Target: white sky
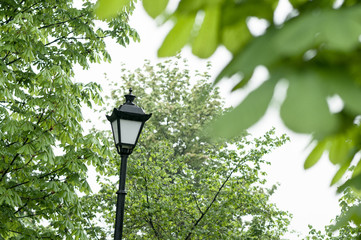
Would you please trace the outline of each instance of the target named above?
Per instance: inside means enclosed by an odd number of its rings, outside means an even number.
[[[276,110],[270,109],[262,120],[248,131],[256,136],[262,134],[274,126],[279,134],[286,133],[291,137],[291,142],[278,149],[266,158],[273,164],[267,170],[269,182],[274,183],[280,182],[280,186],[274,195],[272,199],[280,209],[288,211],[294,215],[290,227],[303,235],[308,233],[308,223],[323,231],[323,226],[329,224],[339,211],[335,188],[328,187],[336,170],[325,157],[318,164],[309,170],[303,171],[303,163],[310,149],[305,150],[310,140],[309,136],[295,134],[286,129],[281,122]],[[103,84],[103,88],[106,88],[107,83],[104,78],[105,72],[110,80],[120,80],[120,73],[121,63],[125,63],[127,68],[134,69],[142,66],[145,58],[154,61],[161,61],[156,57],[157,50],[169,29],[169,26],[159,28],[151,18],[147,16],[139,1],[136,10],[130,20],[130,25],[137,30],[141,37],[141,43],[132,43],[125,48],[119,46],[109,41],[108,48],[112,58],[112,64],[91,65],[90,69],[85,71],[77,68],[75,79],[82,81],[95,81]],[[211,60],[213,67],[211,74],[213,78],[227,63],[231,57],[225,49],[221,48],[209,59],[202,60],[190,54],[190,50],[186,48],[181,55],[189,60],[190,67],[206,70],[206,61]],[[236,105],[245,96],[245,91],[240,91],[230,94],[231,84],[222,84],[221,93],[228,105]],[[265,76],[266,72],[265,68],[260,68],[255,82]],[[284,13],[287,9],[287,3],[285,10],[279,9],[280,22],[284,17]],[[294,234],[289,234],[286,239],[300,239]],[[107,125],[100,128],[111,129]],[[115,106],[109,106],[110,110]]]

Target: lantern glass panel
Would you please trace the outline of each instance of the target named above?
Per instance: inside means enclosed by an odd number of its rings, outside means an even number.
[[[120,143],[119,142],[119,140],[118,127],[117,120],[116,120],[112,122],[112,127],[115,143],[116,144]]]
[[[132,121],[128,120],[120,119],[121,139],[121,143],[124,144],[129,144],[133,145],[135,144],[141,128],[142,122],[136,121]]]

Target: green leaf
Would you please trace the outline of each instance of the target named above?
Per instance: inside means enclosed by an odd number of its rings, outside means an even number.
[[[304,163],[304,169],[306,169],[310,168],[316,164],[319,160],[323,154],[323,153],[327,148],[328,140],[326,139],[324,139],[317,144],[312,151],[308,156]]]
[[[355,7],[351,9],[333,10],[325,10],[320,12],[304,14],[286,23],[284,27],[278,30],[274,28],[270,29],[262,36],[254,40],[241,52],[233,57],[231,61],[216,78],[216,83],[224,77],[229,77],[239,72],[249,77],[256,66],[261,65],[267,66],[274,63],[284,57],[304,54],[306,50],[314,48],[321,43],[326,44],[327,48],[346,52],[352,50],[360,43],[358,38],[361,33],[361,25],[358,20],[358,16],[360,15],[361,7]]]
[[[106,19],[110,19],[114,17],[122,11],[126,7],[130,5],[128,4],[132,1],[130,0],[98,0],[96,5],[95,12],[97,16],[101,19],[105,20]]]
[[[224,45],[230,52],[235,53],[239,51],[252,37],[247,26],[246,21],[240,21],[235,24],[226,26],[222,29],[222,42]]]
[[[209,7],[211,7],[215,5],[218,5],[224,1],[225,0],[180,0],[177,8],[177,12],[183,14],[187,14],[191,12],[193,12],[193,13],[206,8]]]
[[[287,78],[290,80],[286,98],[281,107],[280,112],[281,117],[287,127],[296,132],[303,133],[315,133],[317,138],[318,137],[334,132],[337,128],[339,121],[337,117],[330,113],[326,99],[325,84],[319,74],[314,70],[308,70],[304,71],[290,71]]]
[[[275,47],[282,53],[289,56],[304,53],[305,49],[309,48],[313,45],[315,45],[314,40],[315,42],[315,36],[319,29],[317,24],[313,23],[320,18],[319,13],[318,15],[314,14],[307,14],[295,19],[295,20],[291,21],[284,26],[275,36]],[[299,34],[302,32],[304,34]],[[280,53],[277,54],[280,55]]]
[[[277,49],[274,45],[274,40],[275,30],[267,31],[267,34],[261,36],[255,39],[241,51],[235,55],[225,68],[221,72],[217,77],[214,84],[218,83],[223,77],[230,77],[237,73],[241,73],[245,78],[250,78],[256,67],[260,65],[264,65],[266,66],[270,63],[276,60],[279,56]]]
[[[330,161],[334,164],[342,164],[354,154],[352,154],[353,146],[352,141],[343,136],[337,135],[332,140],[330,145],[329,156]]]
[[[352,158],[350,159],[342,164],[342,165],[336,173],[333,178],[330,185],[332,186],[333,185],[339,181],[346,172],[348,169],[351,163]]]
[[[350,77],[348,72],[344,71],[344,69],[334,69],[331,74],[328,74],[327,77],[329,84],[330,91],[335,94],[336,94],[343,100],[344,106],[345,111],[355,115],[361,115],[361,104],[359,104],[361,101],[361,87],[355,83],[355,81]]]
[[[360,174],[361,174],[361,159],[359,159],[357,164],[354,169],[352,173],[352,178]]]
[[[22,154],[34,154],[34,150],[32,146],[30,144],[26,144],[24,145],[17,150],[17,153]]]
[[[189,14],[191,15],[187,15],[179,16],[175,25],[165,38],[161,46],[158,51],[158,56],[161,57],[167,57],[176,55],[188,41],[194,24],[196,15],[194,14]]]
[[[289,0],[289,1],[293,6],[297,7],[297,6],[302,4],[308,1],[309,0]]]
[[[218,44],[218,38],[219,40],[218,34],[219,30],[220,10],[219,6],[216,6],[205,9],[205,16],[202,24],[198,34],[195,39],[192,45],[192,53],[197,56],[201,58],[207,58],[211,56],[217,48]]]
[[[351,187],[358,190],[361,190],[361,174],[358,174],[345,182],[344,184],[339,187],[338,186],[337,192],[340,193],[344,191],[347,187]],[[361,218],[360,219],[361,221]]]
[[[169,0],[143,0],[142,2],[145,10],[148,14],[150,16],[153,18],[155,18],[161,14],[166,8]]]
[[[277,35],[275,40],[277,44],[276,47],[280,50],[282,54],[289,56],[292,55],[303,54],[306,50],[316,46],[322,43],[328,48],[340,51],[350,51],[359,44],[359,36],[361,33],[361,25],[358,20],[361,9],[360,7],[355,7],[351,9],[333,10],[326,10],[314,12],[309,12],[291,21],[282,28]]]
[[[230,138],[240,134],[241,131],[247,129],[258,121],[265,113],[272,98],[276,81],[270,79],[265,82],[258,88],[252,92],[246,97],[242,103],[230,112],[221,117],[212,124],[211,125],[209,131],[216,136],[220,136]]]
[[[182,0],[181,2],[180,0],[177,8],[177,12],[178,11],[182,13],[186,13],[193,12],[198,10],[205,5],[205,0]]]
[[[332,226],[331,231],[334,231],[340,228],[345,225],[349,222],[352,221],[356,224],[358,225],[361,224],[361,204],[359,204],[349,208],[347,211],[342,214],[344,215],[339,218],[334,226]]]

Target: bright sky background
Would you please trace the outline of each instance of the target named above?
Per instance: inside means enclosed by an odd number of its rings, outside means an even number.
[[[269,182],[273,184],[279,182],[280,186],[274,195],[272,199],[280,209],[288,211],[294,215],[290,228],[303,235],[308,233],[308,223],[323,231],[323,226],[329,224],[339,211],[335,187],[331,188],[329,185],[336,170],[325,157],[318,164],[309,170],[303,170],[303,163],[310,149],[305,147],[309,145],[310,136],[295,134],[286,129],[282,123],[275,109],[270,109],[262,120],[249,130],[252,135],[259,136],[274,126],[279,134],[286,133],[290,136],[291,141],[266,157],[273,164],[266,169]],[[125,48],[118,46],[113,42],[109,42],[108,49],[112,59],[112,64],[91,65],[90,69],[85,71],[77,68],[75,79],[82,81],[95,81],[101,83],[105,89],[107,85],[104,76],[106,72],[108,79],[116,81],[120,78],[121,63],[125,63],[125,67],[132,69],[142,67],[145,58],[155,62],[161,60],[156,57],[157,50],[169,29],[169,26],[158,28],[154,20],[146,15],[139,0],[135,12],[130,19],[130,25],[137,30],[141,38],[141,43],[132,43]],[[195,69],[205,70],[206,62],[210,60],[213,66],[211,74],[214,78],[217,74],[227,63],[231,57],[227,50],[220,48],[210,59],[202,60],[192,55],[187,47],[181,54],[189,60],[189,66]],[[228,105],[237,105],[245,95],[245,91],[230,92],[231,84],[220,85],[222,95]],[[267,70],[259,68],[255,78],[256,84],[267,76]],[[278,9],[280,22],[289,9],[286,1],[281,0],[284,7]],[[301,239],[295,234],[289,234],[285,239]],[[262,31],[262,24],[254,22],[260,26],[254,31]],[[107,125],[99,127],[106,130],[111,127]],[[115,106],[108,106],[110,111]],[[133,93],[136,95],[136,88]]]

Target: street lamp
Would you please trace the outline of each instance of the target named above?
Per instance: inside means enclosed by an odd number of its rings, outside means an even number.
[[[125,188],[126,170],[128,157],[132,152],[136,145],[145,122],[151,117],[151,114],[145,114],[142,109],[133,103],[136,96],[132,95],[132,90],[130,87],[129,94],[125,94],[126,102],[118,108],[115,108],[110,116],[106,116],[111,124],[115,145],[118,153],[121,157],[120,177],[119,184],[119,189],[117,192],[117,197],[116,214],[115,227],[114,240],[122,240],[123,225],[125,196],[126,194]]]

